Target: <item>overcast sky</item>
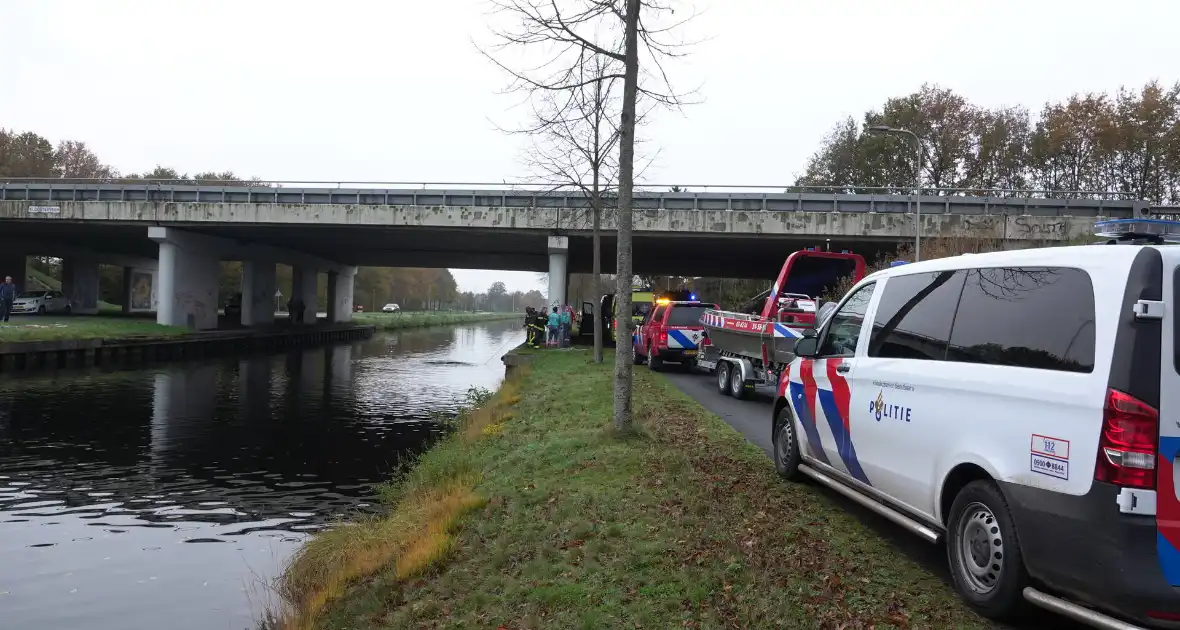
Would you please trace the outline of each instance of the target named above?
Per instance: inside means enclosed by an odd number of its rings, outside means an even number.
[[[497,94],[507,81],[476,51],[471,39],[486,41],[487,3],[476,0],[302,2],[130,0],[0,0],[0,127],[37,132],[53,140],[83,139],[107,162],[124,172],[143,171],[160,164],[183,171],[224,170],[274,180],[329,180],[490,182],[518,180],[525,172],[519,161],[521,143],[494,128],[517,119],[516,98]],[[1170,84],[1180,78],[1180,3],[1175,0],[1038,0],[971,2],[944,0],[696,0],[703,12],[689,35],[710,37],[672,70],[677,85],[699,88],[705,101],[680,113],[662,113],[645,132],[661,157],[647,173],[649,183],[789,185],[826,132],[838,121],[933,82],[957,91],[978,104],[1039,106],[1078,91],[1110,91],[1156,78]],[[537,286],[536,273],[454,271],[462,289],[482,290],[498,279],[521,291]]]

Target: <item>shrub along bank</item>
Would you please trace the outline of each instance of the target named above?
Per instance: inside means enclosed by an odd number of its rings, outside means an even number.
[[[635,371],[635,433],[620,437],[611,430],[610,364],[593,364],[587,351],[538,352],[529,371],[506,383],[493,400],[463,420],[460,432],[426,454],[402,485],[385,489],[391,508],[385,517],[328,532],[310,542],[285,575],[284,592],[302,611],[287,627],[356,628],[752,628],[989,627],[963,607],[948,588],[813,488],[780,482],[767,458],[724,423],[649,371]]]
[[[447,311],[412,311],[395,313],[354,313],[352,319],[354,323],[376,326],[378,330],[396,330],[451,325],[523,318],[523,313]]]

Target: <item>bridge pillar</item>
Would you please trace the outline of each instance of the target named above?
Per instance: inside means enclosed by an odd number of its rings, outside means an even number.
[[[296,264],[292,268],[292,300],[303,300],[302,324],[316,324],[318,307],[317,294],[317,272],[315,268]],[[290,313],[291,321],[296,321],[296,313]]]
[[[75,256],[69,256],[62,259],[62,279],[61,286],[62,292],[71,302],[71,312],[83,314],[98,314],[99,280],[99,265],[97,261]]]
[[[328,308],[327,317],[330,322],[337,323],[349,322],[353,311],[355,267],[348,267],[341,272],[329,271],[328,276]]]
[[[268,260],[246,260],[243,266],[242,298],[241,311],[241,322],[243,326],[259,326],[273,324],[275,308],[276,272],[275,262]]]
[[[549,307],[566,304],[566,291],[568,276],[568,236],[549,236],[548,241],[549,265],[548,278],[549,282],[548,287]]]
[[[159,297],[157,313],[157,324],[186,327],[200,330],[218,328],[218,289],[220,277],[219,258],[217,254],[204,250],[200,245],[200,239],[190,239],[187,234],[168,228],[149,228],[149,237],[159,243]]]
[[[12,276],[17,291],[23,291],[27,289],[27,269],[28,257],[24,252],[11,253],[5,244],[0,246],[0,265],[0,283],[5,276]]]

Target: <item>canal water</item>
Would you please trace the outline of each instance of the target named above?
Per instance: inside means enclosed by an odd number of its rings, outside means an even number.
[[[265,586],[309,534],[374,506],[373,484],[386,480],[400,460],[425,448],[440,435],[435,414],[454,412],[471,386],[494,390],[504,374],[500,356],[524,339],[518,321],[382,334],[369,340],[288,354],[173,364],[137,371],[84,371],[0,380],[0,629],[251,629],[270,596]]]

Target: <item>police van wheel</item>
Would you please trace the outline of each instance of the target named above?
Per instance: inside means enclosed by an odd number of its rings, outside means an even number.
[[[1028,582],[1015,525],[1004,497],[994,483],[978,479],[966,485],[954,499],[948,522],[947,554],[952,576],[956,589],[967,604],[981,615],[993,619],[1010,618],[1018,615],[1028,609],[1022,593]]]
[[[785,480],[798,480],[801,476],[798,469],[801,460],[798,441],[796,436],[794,419],[790,412],[789,407],[784,406],[776,417],[773,438],[773,458],[777,472]]]
[[[644,357],[638,353],[638,349],[634,347],[634,343],[632,346],[633,350],[633,365],[641,365],[644,361]]]
[[[746,394],[746,390],[745,381],[742,375],[742,370],[735,365],[730,372],[730,380],[729,385],[730,391],[730,395],[738,399],[744,398]]]
[[[718,390],[721,395],[729,395],[729,376],[731,367],[728,361],[719,361],[716,367],[716,374]]]
[[[649,369],[656,372],[662,368],[663,362],[660,358],[653,353],[650,345],[647,350],[647,361]]]

